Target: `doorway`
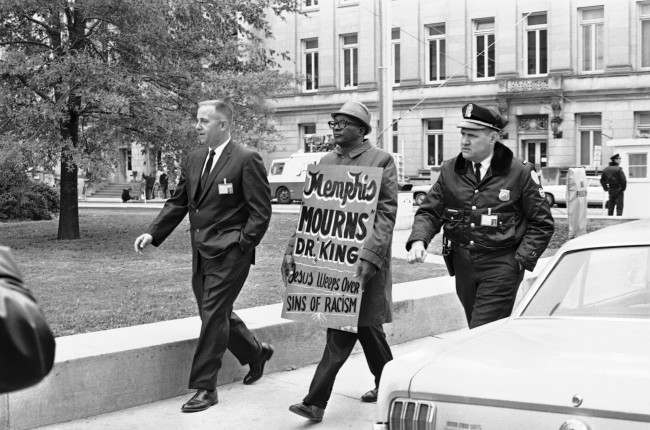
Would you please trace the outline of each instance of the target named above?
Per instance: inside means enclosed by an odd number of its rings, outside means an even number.
[[[539,172],[540,168],[546,167],[548,162],[547,153],[547,139],[527,139],[522,141],[522,146],[521,150],[522,158],[528,162],[532,163]]]

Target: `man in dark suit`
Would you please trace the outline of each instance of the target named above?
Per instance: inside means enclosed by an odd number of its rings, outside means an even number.
[[[607,203],[608,215],[613,217],[614,213],[614,208],[616,208],[616,215],[622,216],[624,201],[624,193],[627,183],[625,174],[620,164],[621,158],[619,154],[616,154],[609,158],[611,160],[609,164],[603,171],[600,180],[600,182],[604,190],[608,192],[609,198]]]
[[[174,195],[169,199],[146,233],[136,239],[134,246],[137,253],[150,244],[158,247],[189,212],[190,232],[193,256],[193,269],[192,286],[197,302],[202,323],[190,374],[189,388],[197,390],[195,395],[181,407],[183,412],[194,412],[206,409],[218,402],[216,390],[217,376],[226,347],[232,352],[242,365],[248,363],[251,369],[244,379],[244,384],[251,384],[262,376],[265,363],[272,357],[273,350],[270,345],[258,342],[243,322],[232,310],[234,302],[245,281],[254,258],[254,249],[267,230],[271,216],[270,189],[262,159],[259,154],[232,141],[230,135],[233,111],[229,103],[217,99],[199,103],[196,129],[202,147],[190,153],[181,167],[181,177]]]

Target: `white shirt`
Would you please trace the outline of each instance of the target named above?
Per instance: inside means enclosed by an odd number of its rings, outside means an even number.
[[[229,143],[230,139],[229,137],[225,142],[215,148],[214,149],[214,153],[215,152],[211,166],[209,172],[213,169],[222,153],[225,147],[228,143]],[[212,148],[208,147],[208,153],[204,162],[202,173],[205,171],[209,156],[209,154],[211,149]]]
[[[491,160],[493,155],[491,152],[490,155],[480,162],[481,163],[480,172],[481,176],[479,180],[485,177],[486,174],[488,169],[489,169]],[[474,172],[475,170],[476,163],[473,163]]]

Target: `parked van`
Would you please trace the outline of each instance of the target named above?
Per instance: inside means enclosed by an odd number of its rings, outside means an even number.
[[[327,152],[299,152],[293,154],[288,158],[277,159],[272,161],[269,170],[268,179],[271,189],[272,198],[279,203],[285,204],[289,203],[293,200],[301,200],[302,193],[307,171],[309,165],[318,163]]]

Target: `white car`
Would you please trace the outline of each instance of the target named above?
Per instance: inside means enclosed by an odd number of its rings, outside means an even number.
[[[602,207],[608,199],[608,193],[604,191],[600,183],[600,177],[591,177],[587,176],[587,201],[588,205],[595,205]],[[566,205],[566,184],[563,185],[547,185],[543,186],[546,198],[550,205],[559,204]]]
[[[580,237],[566,243],[532,283],[511,317],[471,330],[465,330],[443,338],[431,338],[428,348],[389,362],[382,373],[374,430],[549,430],[589,430],[650,429],[650,219],[612,226]]]

